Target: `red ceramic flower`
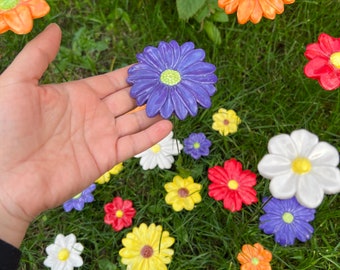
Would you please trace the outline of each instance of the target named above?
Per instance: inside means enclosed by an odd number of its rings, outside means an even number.
[[[215,166],[208,169],[208,178],[212,183],[208,186],[209,191],[208,193],[210,197],[214,198],[216,200],[223,200],[224,208],[228,209],[233,212],[241,210],[242,206],[242,203],[249,205],[258,201],[256,196],[256,192],[253,187],[256,183],[256,174],[248,170],[242,170],[242,164],[235,159],[230,159],[225,162],[223,167],[219,166]]]
[[[133,205],[132,201],[128,200],[124,200],[120,197],[115,197],[111,203],[107,203],[104,207],[104,209],[106,214],[104,218],[104,222],[107,224],[111,225],[112,227],[115,231],[119,231],[126,227],[127,227],[131,226],[132,222],[132,218],[136,215],[136,211],[133,207]]]
[[[304,69],[304,72],[307,77],[318,80],[321,86],[326,90],[333,90],[340,87],[340,38],[336,38],[332,37],[325,33],[321,33],[318,38],[318,42],[307,45],[305,53],[305,57],[310,60],[306,65]]]

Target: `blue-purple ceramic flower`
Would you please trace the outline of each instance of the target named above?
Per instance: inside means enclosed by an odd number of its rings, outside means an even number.
[[[260,217],[260,223],[259,227],[267,234],[274,234],[276,242],[283,246],[293,245],[296,238],[302,242],[305,242],[310,239],[314,231],[313,227],[308,223],[314,220],[315,209],[307,208],[299,204],[295,197],[284,200],[273,198],[270,199],[266,198],[263,199],[265,214]]]
[[[184,152],[189,155],[191,155],[194,159],[198,159],[202,156],[208,156],[209,154],[209,149],[211,145],[211,141],[208,139],[206,137],[203,133],[191,133],[188,138],[184,139],[183,144],[184,142]]]
[[[180,46],[177,42],[173,40],[168,43],[161,41],[157,47],[147,46],[142,53],[137,54],[138,63],[129,68],[127,82],[132,84],[130,95],[137,100],[137,105],[141,106],[146,103],[146,112],[149,117],[153,117],[159,114],[164,118],[168,118],[174,113],[178,118],[182,120],[186,118],[188,114],[195,116],[198,111],[198,104],[205,108],[211,107],[211,101],[210,97],[215,93],[216,89],[214,85],[217,81],[217,77],[214,73],[216,68],[213,64],[204,62],[205,54],[204,49],[195,49],[193,42],[186,42]]]
[[[94,196],[93,198],[92,192],[96,189],[96,185],[95,184],[91,184],[90,186],[80,193],[64,203],[63,206],[65,212],[69,212],[73,209],[80,211],[84,208],[85,203],[89,203],[94,201]]]

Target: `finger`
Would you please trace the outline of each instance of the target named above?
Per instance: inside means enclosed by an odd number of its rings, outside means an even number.
[[[133,113],[123,115],[117,118],[116,119],[116,126],[118,130],[119,136],[119,137],[128,136],[126,135],[137,133],[143,130],[144,130],[156,122],[162,120],[162,116],[158,116],[151,118],[147,116],[145,110],[144,110]]]
[[[45,30],[27,44],[14,60],[5,72],[11,74],[15,79],[19,73],[22,80],[29,80],[33,79],[37,81],[41,78],[43,74],[46,70],[49,64],[53,61],[57,54],[60,46],[61,36],[61,30],[57,24],[50,24]]]
[[[129,85],[126,81],[128,74],[128,70],[130,66],[126,66],[126,67],[118,69],[114,71],[104,74],[87,78],[85,79],[80,80],[80,82],[87,84],[88,86],[92,88],[94,92],[98,95],[99,98],[104,98],[109,95],[113,93],[123,89],[129,87]]]
[[[120,138],[117,143],[117,163],[121,162],[138,154],[153,146],[168,135],[172,129],[172,123],[167,120],[162,120],[157,122],[141,132],[130,135],[125,136]]]
[[[118,116],[122,115],[135,108],[136,108],[136,100],[130,97],[130,88],[126,88],[122,90],[121,90],[110,95],[104,98],[103,101],[108,107],[111,112],[116,116]]]

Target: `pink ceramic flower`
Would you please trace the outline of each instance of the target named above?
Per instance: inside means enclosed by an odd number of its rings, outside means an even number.
[[[307,77],[317,80],[320,84],[325,90],[333,90],[340,87],[340,38],[336,38],[332,37],[325,33],[321,33],[318,38],[318,42],[307,45],[305,53],[305,57],[310,60],[306,65],[304,69],[304,72]]]

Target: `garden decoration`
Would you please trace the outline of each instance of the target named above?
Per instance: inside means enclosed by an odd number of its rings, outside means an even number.
[[[244,24],[250,21],[255,24],[259,23],[263,17],[271,20],[275,19],[276,14],[282,14],[284,11],[284,4],[291,4],[295,2],[295,0],[249,0],[245,1],[241,0],[218,0],[218,6],[224,10],[226,14],[232,14],[237,12],[237,19],[240,24]]]
[[[241,119],[239,118],[234,110],[227,110],[223,108],[220,108],[217,113],[213,114],[213,121],[212,128],[217,131],[223,136],[226,136],[230,134],[236,133],[238,129],[238,125],[241,123]]]
[[[308,223],[314,220],[315,209],[307,208],[299,204],[295,197],[289,199],[283,200],[272,198],[270,199],[266,197],[263,200],[263,209],[265,214],[260,217],[260,223],[259,228],[263,230],[267,234],[275,234],[275,242],[276,242],[283,246],[293,245],[296,239],[302,242],[305,242],[310,239],[314,231],[313,227]]]
[[[123,163],[124,162],[121,162],[116,165],[110,170],[105,173],[94,182],[97,184],[102,184],[106,183],[111,179],[111,175],[116,175],[120,173],[123,169],[124,168]]]
[[[84,210],[83,209],[86,203],[89,203],[94,201],[94,197],[92,194],[92,193],[96,188],[96,184],[91,184],[90,186],[83,191],[64,203],[63,206],[65,212],[69,212],[73,209],[74,209],[78,211]]]
[[[2,0],[0,3],[0,34],[4,33],[10,30],[17,34],[27,34],[32,30],[33,26],[33,19],[40,18],[44,16],[50,12],[50,8],[46,1],[42,0]]]
[[[339,154],[336,148],[326,142],[320,142],[316,135],[304,129],[293,131],[290,135],[284,134],[277,135],[271,138],[268,144],[268,149],[269,153],[262,158],[258,165],[258,171],[262,176],[271,180],[269,189],[271,193],[275,198],[282,199],[288,199],[296,196],[297,201],[302,205],[309,208],[317,208],[321,203],[325,194],[335,194],[340,192],[340,171],[337,167],[339,163]]]
[[[322,87],[326,90],[334,90],[340,87],[340,38],[336,38],[332,37],[325,33],[321,33],[318,38],[318,42],[307,45],[305,53],[305,57],[310,61],[305,65],[304,70],[305,75],[310,78],[317,80]]]
[[[143,222],[139,227],[134,227],[132,232],[128,233],[122,241],[124,247],[119,252],[123,264],[127,265],[127,269],[155,270],[153,269],[161,270],[165,270],[168,268],[165,266],[171,262],[174,251],[170,248],[176,240],[169,235],[169,231],[164,231],[161,225],[156,225],[153,223],[148,226]]]
[[[180,46],[175,40],[168,42],[160,42],[157,48],[150,46],[146,47],[142,53],[137,54],[138,63],[129,68],[127,82],[132,85],[130,95],[136,99],[138,107],[146,103],[146,112],[149,117],[153,117],[159,114],[164,118],[170,118],[174,112],[179,119],[184,120],[189,113],[192,116],[196,116],[198,109],[198,104],[205,108],[209,108],[211,105],[210,97],[215,93],[216,89],[214,85],[217,81],[217,77],[214,73],[216,68],[213,64],[204,62],[205,54],[204,50],[195,48],[194,42],[186,42]]]
[[[240,252],[237,256],[237,258],[241,265],[241,270],[270,270],[272,269],[270,263],[272,259],[272,253],[264,248],[261,244],[255,242],[254,246],[250,245],[251,244],[246,244],[242,246],[242,252]]]
[[[54,270],[66,269],[71,270],[75,267],[79,267],[83,265],[83,260],[80,255],[84,248],[82,244],[76,242],[76,237],[73,233],[66,236],[62,235],[63,234],[58,234],[56,238],[54,243],[46,247],[46,252],[48,256],[44,261],[44,265]]]
[[[208,156],[209,154],[209,149],[211,145],[211,141],[208,139],[206,137],[203,133],[191,133],[188,138],[184,139],[183,143],[184,147],[183,151],[187,154],[189,155],[196,160],[203,156]]]

